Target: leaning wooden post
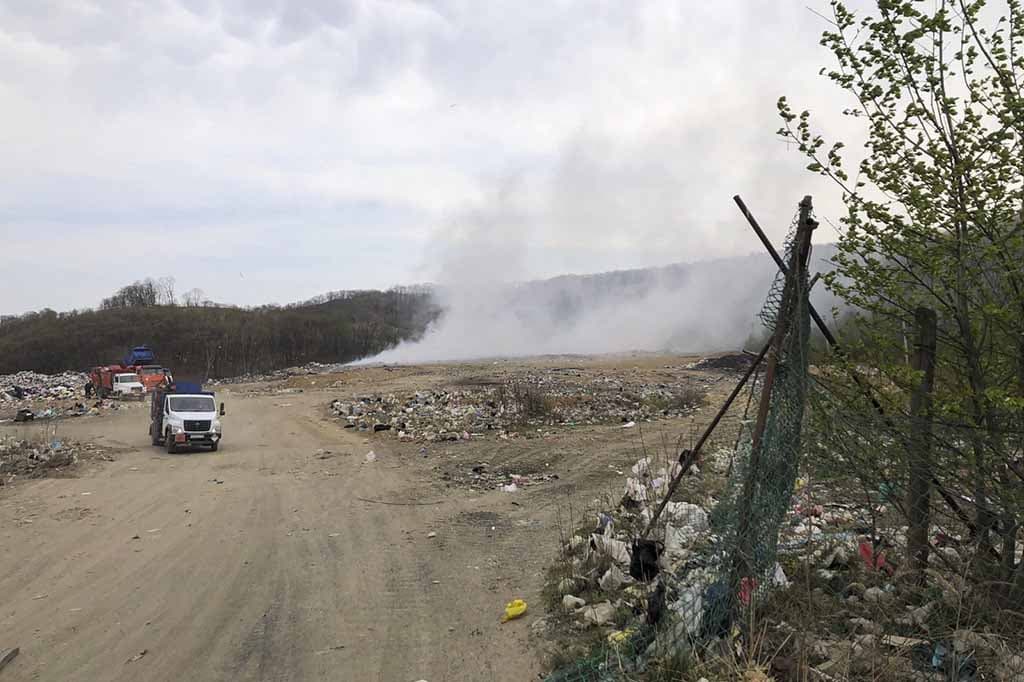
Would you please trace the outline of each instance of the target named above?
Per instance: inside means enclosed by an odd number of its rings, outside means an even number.
[[[915,312],[916,338],[911,366],[922,378],[911,394],[910,410],[909,461],[909,481],[907,503],[908,516],[907,555],[908,564],[919,580],[924,582],[929,552],[928,534],[930,523],[930,501],[931,483],[934,473],[932,454],[932,396],[933,392],[936,348],[937,320],[935,311],[920,306]]]

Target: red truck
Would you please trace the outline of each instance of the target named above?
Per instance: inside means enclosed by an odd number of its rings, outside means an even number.
[[[90,385],[100,398],[112,397],[119,398],[131,398],[141,400],[145,399],[145,389],[138,374],[134,368],[117,365],[94,367],[90,372]]]

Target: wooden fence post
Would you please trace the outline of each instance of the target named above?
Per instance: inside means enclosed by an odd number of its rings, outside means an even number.
[[[907,558],[911,570],[917,573],[919,580],[923,581],[928,563],[929,548],[928,537],[930,522],[930,503],[931,481],[933,477],[932,440],[932,397],[934,381],[937,318],[934,310],[921,307],[915,310],[916,338],[912,360],[912,368],[923,376],[912,392],[910,410],[909,462],[910,466],[907,506],[908,513]]]

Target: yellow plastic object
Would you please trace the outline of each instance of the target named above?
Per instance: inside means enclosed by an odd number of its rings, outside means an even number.
[[[502,623],[504,623],[522,616],[527,610],[527,603],[521,599],[515,599],[507,604],[506,603],[505,613],[501,620]]]
[[[607,638],[608,643],[616,648],[628,639],[637,631],[632,627],[625,630],[617,630],[609,634]]]

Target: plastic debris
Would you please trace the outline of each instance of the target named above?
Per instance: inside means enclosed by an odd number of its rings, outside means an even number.
[[[514,599],[514,600],[505,605],[505,612],[501,620],[502,623],[521,617],[527,610],[527,603],[521,599]]]
[[[366,454],[364,461],[366,463],[372,463],[377,461],[377,457],[374,451],[371,451]]]

